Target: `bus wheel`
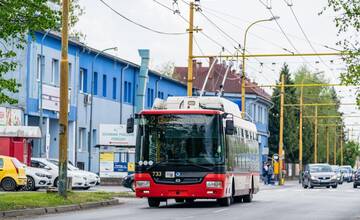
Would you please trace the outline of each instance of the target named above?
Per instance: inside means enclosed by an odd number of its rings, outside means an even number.
[[[241,203],[243,198],[241,197],[243,196],[235,196],[234,199],[234,203]]]
[[[158,199],[152,198],[148,198],[148,203],[149,207],[159,207],[160,203],[160,200]]]
[[[253,190],[251,189],[250,188],[249,193],[250,194],[243,196],[243,202],[248,203],[252,202],[253,196]]]
[[[217,200],[218,204],[221,206],[230,206],[231,204],[231,198],[233,197],[227,197],[225,198],[221,198]]]

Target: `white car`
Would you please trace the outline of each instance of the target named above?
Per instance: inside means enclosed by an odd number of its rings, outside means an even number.
[[[96,174],[88,171],[82,170],[76,167],[69,163],[68,166],[69,170],[76,172],[79,172],[85,175],[86,175],[88,184],[90,187],[94,187],[95,185],[100,184],[100,177]]]
[[[53,186],[56,187],[58,186],[58,165],[55,163],[48,160],[44,158],[32,158],[31,161],[31,166],[37,168],[45,169],[46,170],[52,174],[52,178]],[[68,170],[67,175],[67,176],[72,178],[72,188],[79,188],[88,189],[89,187],[87,183],[87,179],[85,175]]]
[[[53,182],[52,181],[52,175],[47,171],[43,169],[26,166],[25,167],[25,171],[27,178],[27,185],[25,186],[25,190],[30,191],[35,191],[41,188],[48,188],[48,187],[52,186]]]

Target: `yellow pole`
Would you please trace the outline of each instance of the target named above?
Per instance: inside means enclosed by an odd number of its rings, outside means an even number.
[[[280,122],[279,141],[279,149],[278,153],[279,157],[279,185],[283,185],[282,168],[283,170],[283,157],[284,159],[283,150],[283,132],[284,114],[284,100],[285,90],[284,86],[285,76],[284,74],[281,74],[281,84],[280,103]]]
[[[318,112],[318,108],[319,107],[315,106],[315,114],[314,129],[314,163],[317,163],[317,156],[318,152],[316,151],[318,151],[317,146],[318,142],[317,138],[318,120],[317,116]]]
[[[343,132],[341,127],[341,131],[339,132],[341,132],[340,139],[340,144],[341,158],[341,163],[340,163],[342,167],[343,165]]]
[[[328,164],[330,161],[330,156],[329,141],[329,130],[327,126],[326,126],[325,130],[326,128],[326,160]]]
[[[301,87],[300,100],[300,106],[299,123],[299,163],[300,173],[302,170],[302,166],[303,148],[303,143],[302,139],[303,131],[303,117],[302,119],[303,111],[303,87]],[[302,80],[302,85],[304,81],[305,80]]]
[[[334,156],[333,161],[334,159],[334,165],[337,165],[336,156],[336,149],[337,151],[336,147],[337,149],[336,143],[337,139],[336,138],[336,128],[335,126],[334,140],[334,151],[333,149]]]
[[[194,28],[193,24],[194,16],[194,11],[195,7],[194,2],[191,1],[190,4],[189,23],[189,27],[188,31],[189,33],[188,52],[188,74],[187,79],[187,94],[188,96],[192,96],[193,78],[193,36]]]
[[[67,132],[68,134],[68,67],[68,40],[69,6],[69,0],[63,0],[62,9],[62,30],[61,49],[60,84],[60,103],[59,126],[59,181],[58,185],[59,195],[63,197],[67,197],[67,161],[68,137]]]

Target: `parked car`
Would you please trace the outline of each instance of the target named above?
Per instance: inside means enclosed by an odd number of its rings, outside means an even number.
[[[47,188],[53,185],[52,180],[52,174],[47,171],[43,169],[26,166],[24,164],[25,168],[25,171],[27,179],[27,183],[24,189],[28,191],[35,191],[41,188]]]
[[[87,171],[82,170],[74,166],[70,163],[68,163],[68,169],[73,172],[78,173],[85,176],[87,181],[86,184],[89,187],[87,188],[93,187],[99,183],[100,183],[100,178],[97,174]],[[58,160],[54,159],[49,160],[57,165],[58,165]]]
[[[302,186],[305,188],[324,187],[331,188],[329,187],[336,188],[338,187],[337,176],[335,172],[334,172],[329,164],[309,164],[305,166],[305,167],[303,175]]]
[[[340,169],[343,173],[344,179],[344,181],[351,182],[352,182],[353,172],[352,167],[348,165],[349,166],[341,166]]]
[[[337,165],[332,165],[331,167],[334,172],[335,172],[337,176],[337,180],[338,184],[343,184],[344,179],[343,178],[343,173],[341,171],[339,166]]]
[[[360,169],[359,169],[355,172],[354,176],[354,180],[353,187],[356,188],[358,187],[356,186],[360,186]]]
[[[44,169],[51,173],[52,177],[52,182],[54,187],[58,187],[58,166],[54,163],[44,158],[32,158],[31,161],[31,166],[37,168]],[[85,175],[68,170],[67,174],[69,175],[67,176],[72,178],[72,188],[77,188],[88,189],[89,187],[87,183],[87,179]]]
[[[130,174],[126,176],[123,179],[123,186],[129,188],[133,191],[135,191],[135,185],[134,176],[136,175],[132,174]]]
[[[21,188],[25,186],[27,181],[24,168],[22,164],[16,158],[5,156],[0,155],[0,187],[5,191],[14,191]]]

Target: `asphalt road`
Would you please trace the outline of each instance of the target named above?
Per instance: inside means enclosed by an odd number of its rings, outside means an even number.
[[[141,219],[158,220],[177,219],[182,220],[191,219],[198,220],[202,219],[211,220],[226,220],[237,219],[248,220],[246,219],[257,220],[267,219],[274,220],[294,220],[298,219],[305,220],[320,220],[324,219],[329,220],[349,220],[356,219],[360,220],[360,189],[353,189],[351,184],[345,183],[336,189],[328,189],[324,188],[314,189],[303,189],[298,185],[293,183],[292,185],[281,188],[273,186],[267,186],[255,196],[253,203],[238,203],[228,207],[220,207],[213,201],[197,201],[193,205],[177,204],[172,199],[168,204],[162,203],[161,208],[148,208],[146,199],[121,199],[125,204],[111,207],[53,215],[28,218],[28,219],[49,220],[71,219],[82,220],[91,220],[102,219],[117,220],[121,219],[128,220],[136,220]]]

